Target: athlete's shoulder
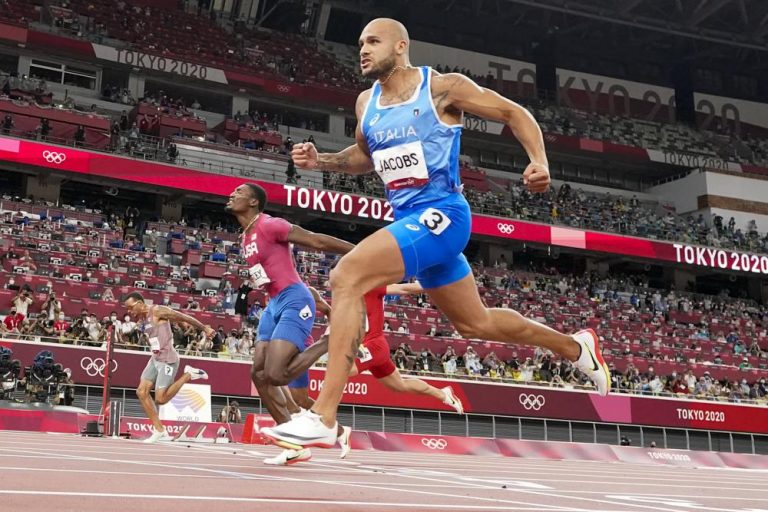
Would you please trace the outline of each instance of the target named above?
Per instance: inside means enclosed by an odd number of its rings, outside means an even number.
[[[441,74],[434,70],[431,70],[431,87],[433,94],[447,91],[471,81],[469,78],[459,73],[447,73]]]
[[[358,96],[356,102],[355,109],[359,119],[365,109],[365,108],[371,97],[373,86],[361,92]]]

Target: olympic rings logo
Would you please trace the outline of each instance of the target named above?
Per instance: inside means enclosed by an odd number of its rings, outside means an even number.
[[[421,441],[422,445],[430,449],[435,450],[444,450],[448,444],[446,440],[441,438],[422,438]]]
[[[290,87],[286,85],[281,84],[277,84],[277,89],[279,92],[286,93],[290,92]]]
[[[47,162],[52,163],[59,164],[63,163],[66,159],[66,154],[45,150],[42,154],[43,157]]]
[[[519,394],[519,403],[527,410],[532,410],[539,411],[545,404],[545,398],[543,395],[525,394]]]
[[[104,377],[104,370],[106,366],[105,360],[101,358],[82,357],[80,364],[81,368],[91,377],[99,376]],[[113,359],[112,361],[113,365],[112,371],[113,373],[117,371],[118,367],[117,361]]]
[[[497,227],[498,231],[504,234],[508,235],[513,233],[515,229],[515,225],[501,222],[500,221],[497,225]]]

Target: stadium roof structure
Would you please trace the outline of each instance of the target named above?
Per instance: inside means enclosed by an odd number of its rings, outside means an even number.
[[[469,32],[483,30],[488,34],[496,33],[515,41],[539,41],[548,35],[557,35],[559,50],[576,51],[602,57],[641,57],[671,66],[686,62],[696,65],[706,62],[706,67],[749,74],[759,74],[768,70],[768,1],[762,0],[427,0],[415,3],[401,0],[400,8],[411,18],[415,15],[424,23],[426,13],[451,26],[450,19],[461,20],[454,28],[463,27]],[[449,13],[453,16],[435,16],[435,13]]]

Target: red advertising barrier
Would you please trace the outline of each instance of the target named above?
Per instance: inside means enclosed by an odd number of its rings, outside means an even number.
[[[472,438],[453,436],[385,433],[375,432],[367,432],[373,449],[383,451],[398,451],[414,453],[437,453],[459,455],[500,456],[501,454],[495,440],[483,438]]]
[[[559,442],[530,441],[507,439],[495,439],[500,451],[503,456],[510,457],[531,458],[557,460],[591,460],[612,462],[618,459],[609,445]]]
[[[768,407],[761,406],[619,394],[602,397],[592,392],[496,383],[433,379],[424,379],[435,387],[443,387],[449,383],[469,413],[656,426],[768,434]],[[1,340],[0,345],[13,349],[13,357],[28,366],[40,350],[52,350],[56,361],[71,369],[74,383],[100,386],[105,365],[103,349],[55,344]],[[392,392],[377,382],[370,374],[353,377],[346,386],[342,401],[346,404],[431,410],[453,411],[446,405],[428,396]],[[194,359],[193,365],[208,371],[212,394],[236,396],[256,396],[250,377],[250,362],[183,357],[184,360]],[[113,362],[112,383],[114,387],[136,387],[149,355],[145,352],[116,350]],[[324,369],[310,369],[310,395],[316,397],[323,383]]]
[[[461,437],[453,436],[387,433],[356,431],[352,435],[351,442],[354,450],[374,450],[411,453],[529,458],[548,460],[588,460],[606,462],[625,462],[634,464],[669,465],[691,468],[709,467],[714,468],[730,467],[748,469],[768,469],[768,456],[731,453],[635,448],[611,445]],[[0,409],[0,430],[14,430],[67,433],[80,433],[87,422],[95,420],[96,416],[67,412]],[[220,427],[227,428],[231,440],[237,442],[243,437],[243,424],[163,421],[167,430],[172,436],[180,433],[188,425],[187,436],[205,426],[202,437],[208,441],[215,438]],[[120,433],[129,433],[132,439],[143,439],[149,436],[153,426],[146,418],[122,417]],[[508,482],[503,483],[531,487],[539,484],[525,482]],[[464,477],[458,476],[460,480],[472,481],[472,476]]]
[[[32,431],[70,433],[76,434],[82,431],[88,421],[95,421],[98,416],[67,411],[16,409],[0,409],[0,430]]]
[[[650,449],[635,447],[608,446],[615,454],[618,461],[636,464],[659,464],[686,467],[692,468],[697,467],[726,467],[728,466],[719,453],[713,452],[660,449]]]
[[[657,241],[474,214],[472,218],[472,234],[554,245],[638,257],[717,269],[768,275],[768,255],[758,255],[678,243]],[[174,189],[226,196],[238,185],[247,180],[239,177],[220,175],[157,163],[142,161],[27,141],[0,137],[0,159],[17,163],[147,184]],[[271,203],[326,214],[342,215],[381,221],[393,221],[391,206],[383,199],[269,182],[257,182],[266,189]]]
[[[218,437],[218,430],[223,427],[227,430],[229,439],[235,442],[240,442],[243,435],[244,424],[232,423],[212,422],[208,423],[185,421],[163,420],[162,422],[170,436],[174,436],[179,434],[183,431],[185,427],[189,427],[185,434],[188,438],[192,438],[202,429],[202,438],[212,440]],[[152,424],[147,418],[127,417],[123,416],[120,422],[120,434],[129,434],[131,439],[143,439],[147,438],[151,435],[153,428]]]

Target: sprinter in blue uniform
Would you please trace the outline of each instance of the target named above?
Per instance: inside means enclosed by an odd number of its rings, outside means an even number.
[[[541,129],[526,109],[456,73],[440,74],[427,67],[411,67],[409,59],[409,36],[403,24],[391,19],[374,19],[364,28],[359,41],[362,75],[377,79],[373,86],[359,95],[356,106],[357,119],[356,143],[339,153],[319,154],[312,143],[296,144],[291,155],[297,167],[330,170],[352,174],[377,173],[385,185],[387,197],[394,210],[395,222],[365,239],[343,258],[330,275],[334,313],[331,319],[328,366],[324,386],[312,410],[294,420],[263,432],[279,444],[324,447],[336,442],[336,412],[358,343],[362,338],[365,314],[363,296],[371,289],[416,276],[433,301],[464,337],[541,346],[575,362],[578,368],[590,377],[601,395],[608,394],[611,378],[592,329],[570,335],[562,334],[508,309],[488,308],[481,302],[471,270],[463,253],[471,232],[471,212],[461,188],[458,159],[464,112],[507,124],[531,160],[522,177],[532,193],[546,192],[551,182]]]

